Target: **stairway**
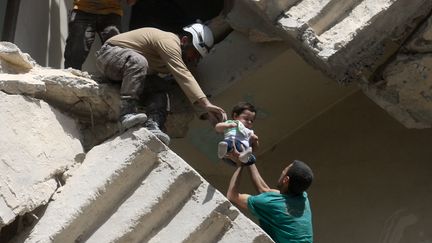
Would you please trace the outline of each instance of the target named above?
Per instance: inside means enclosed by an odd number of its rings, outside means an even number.
[[[221,194],[210,185],[184,161],[144,128],[140,129],[129,131],[98,146],[89,151],[83,163],[49,204],[44,214],[29,232],[16,238],[14,242],[164,242],[273,242],[257,225],[248,219]]]

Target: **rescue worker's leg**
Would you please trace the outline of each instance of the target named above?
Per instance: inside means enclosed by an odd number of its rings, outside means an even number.
[[[67,68],[71,67],[75,69],[81,70],[82,66],[86,59],[93,43],[95,38],[96,24],[96,15],[87,13],[77,10],[73,10],[70,15],[69,19],[68,28],[68,36],[66,40],[66,44],[65,48],[64,57],[65,58],[64,67]]]
[[[169,145],[170,141],[170,137],[165,133],[165,123],[167,116],[167,108],[169,105],[169,98],[167,93],[163,92],[156,93],[145,93],[145,108],[148,119],[145,123],[144,126],[150,131],[158,137],[164,144]]]
[[[100,50],[96,54],[96,65],[101,72],[108,78],[114,80],[122,80],[122,83],[120,91],[121,100],[120,107],[119,120],[121,125],[120,130],[125,130],[136,125],[144,123],[147,119],[147,116],[143,113],[139,113],[137,107],[140,92],[147,72],[148,64],[147,60],[141,55],[130,49],[113,46],[107,43],[102,46]]]

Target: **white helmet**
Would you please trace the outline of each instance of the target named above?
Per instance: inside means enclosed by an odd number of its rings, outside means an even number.
[[[213,45],[214,44],[214,40],[213,35],[211,31],[207,26],[200,23],[197,23],[190,25],[183,28],[183,30],[188,32],[191,33],[192,37],[192,42],[194,46],[199,53],[203,57],[209,53],[210,49]]]

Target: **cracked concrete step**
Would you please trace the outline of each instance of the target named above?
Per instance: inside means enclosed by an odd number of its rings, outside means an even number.
[[[266,233],[262,232],[260,228],[244,215],[243,214],[239,214],[232,223],[232,227],[228,230],[218,242],[221,243],[230,243],[234,242],[239,243],[248,243],[252,242],[257,243],[269,243],[273,242]],[[246,228],[242,225],[249,225],[251,224],[255,226]]]
[[[182,242],[186,243],[203,242],[273,242],[262,230],[243,215],[219,192],[206,183],[202,183],[195,191],[193,196],[169,222],[162,230],[158,232],[148,241],[149,243],[166,242]],[[245,225],[251,225],[246,228]]]
[[[203,183],[195,191],[191,198],[180,210],[166,225],[163,229],[156,233],[148,241],[149,243],[166,242],[217,242],[218,238],[226,232],[231,226],[231,221],[238,216],[239,212],[235,209],[231,209],[231,204],[224,198],[222,194],[217,191],[207,183]],[[172,234],[173,230],[177,232],[176,235]]]
[[[316,34],[320,35],[324,32],[329,29],[341,20],[345,18],[349,12],[362,2],[362,0],[347,0],[343,1],[337,0],[332,0],[324,6],[321,12],[309,21],[309,24]]]
[[[67,182],[60,194],[49,205],[45,213],[27,237],[25,242],[73,242],[97,228],[104,219],[117,207],[132,188],[136,188],[147,174],[151,171],[158,160],[156,155],[167,148],[149,132],[143,128],[136,131],[130,131],[105,143],[95,147],[88,153],[82,165]]]
[[[325,8],[328,3],[332,1],[328,0],[319,0],[321,1],[313,0],[305,0],[297,2],[297,4],[287,9],[284,14],[278,21],[280,25],[287,33],[293,37],[297,37],[308,27],[307,25],[310,20],[320,15]]]
[[[175,161],[182,160],[172,152],[166,154],[159,165],[149,174],[133,194],[125,200],[112,216],[94,233],[90,237],[86,242],[147,242],[146,238],[153,232],[161,229],[170,219],[190,198],[193,192],[202,182],[201,177],[195,172]]]
[[[244,223],[233,232],[232,227],[238,224],[237,218],[241,213],[219,192],[212,187],[195,171],[187,163],[161,143],[158,139],[144,128],[134,131],[129,131],[91,150],[81,166],[72,175],[54,201],[50,203],[45,213],[29,234],[24,234],[14,242],[128,242],[219,242],[228,231],[233,242],[255,242],[263,237],[269,240],[257,242],[271,242],[270,238],[257,226],[250,221],[239,221]],[[236,240],[236,235],[241,238]]]
[[[394,1],[384,0],[363,0],[343,18],[339,21],[335,21],[334,25],[330,27],[318,37],[321,43],[318,48],[322,50],[317,54],[323,58],[328,58],[350,42],[360,33],[368,28],[370,24],[376,22],[373,20],[382,15],[393,5]]]
[[[109,219],[87,239],[83,238],[82,240],[89,243],[94,242],[211,242],[217,242],[231,227],[233,222],[240,213],[222,195],[207,183],[202,181],[200,176],[186,167],[182,167],[183,161],[173,153],[167,152],[161,163],[146,177],[141,186],[129,196]],[[262,230],[258,230],[244,238],[251,242],[259,235],[263,235]]]
[[[305,59],[334,79],[343,82],[357,81],[363,73],[373,72],[380,64],[382,56],[389,55],[388,50],[390,44],[400,44],[422,20],[426,18],[432,8],[432,1],[424,0],[302,0],[284,10],[282,16],[276,21],[276,25],[281,31],[281,37],[290,42]]]

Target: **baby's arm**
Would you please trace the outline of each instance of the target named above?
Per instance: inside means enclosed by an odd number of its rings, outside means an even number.
[[[259,141],[258,136],[254,133],[253,133],[250,138],[250,144],[254,152],[258,150],[259,146]]]
[[[236,123],[232,122],[220,122],[215,125],[215,128],[216,132],[220,133],[224,133],[225,129],[232,128],[236,127],[237,125]]]

